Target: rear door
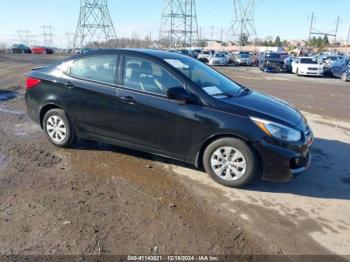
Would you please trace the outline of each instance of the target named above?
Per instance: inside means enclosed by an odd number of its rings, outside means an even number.
[[[184,104],[167,98],[166,94],[168,89],[174,87],[180,87],[185,88],[183,83],[156,62],[134,56],[125,56],[122,69],[122,84],[118,90],[118,101],[117,120],[119,124],[118,133],[123,140],[130,143],[153,152],[168,155],[180,159],[185,159],[186,154],[191,146],[193,125],[195,124],[195,113],[198,108],[197,105]]]
[[[90,135],[104,136],[113,138],[117,136],[115,132],[116,93],[116,70],[118,62],[118,55],[114,54],[101,54],[97,55],[86,56],[76,60],[72,64],[69,68],[65,76],[61,79],[63,87],[66,91],[62,100],[65,102],[67,110],[80,130]]]

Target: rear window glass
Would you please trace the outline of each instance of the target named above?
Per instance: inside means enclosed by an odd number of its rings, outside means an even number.
[[[96,81],[106,83],[114,83],[115,71],[116,71],[117,57],[116,55],[101,55],[97,56],[91,56],[87,57],[74,61],[69,70],[69,74],[75,77]]]

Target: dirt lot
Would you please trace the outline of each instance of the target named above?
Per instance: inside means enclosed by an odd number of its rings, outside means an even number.
[[[72,150],[59,149],[49,144],[40,129],[27,118],[25,111],[22,83],[24,73],[33,67],[49,63],[59,58],[54,56],[17,55],[0,57],[0,254],[65,254],[118,254],[128,255],[137,254],[281,254],[296,255],[300,254],[319,255],[337,254],[344,256],[331,259],[349,259],[344,255],[350,255],[350,164],[348,160],[350,152],[350,110],[348,100],[350,96],[350,84],[334,79],[297,78],[291,75],[268,75],[249,68],[226,68],[220,69],[237,81],[287,100],[305,111],[316,133],[313,165],[306,175],[288,183],[258,182],[245,191],[225,188],[214,183],[205,174],[179,163],[138,152],[102,144],[80,141]],[[300,257],[289,256],[290,261]]]

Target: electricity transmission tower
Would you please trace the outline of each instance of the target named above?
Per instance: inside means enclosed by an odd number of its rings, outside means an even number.
[[[255,0],[234,0],[234,18],[231,26],[228,33],[230,38],[235,42],[239,44],[241,47],[245,45],[250,41],[254,40],[257,36],[256,31],[254,20],[255,12]]]
[[[67,49],[72,49],[74,44],[74,42],[73,44],[74,40],[75,34],[73,33],[68,32],[64,34],[66,35],[65,36],[67,41]]]
[[[30,31],[28,30],[18,30],[17,33],[19,37],[19,41],[23,44],[29,45],[30,35]]]
[[[100,42],[115,39],[117,39],[116,33],[108,7],[107,0],[80,0],[80,13],[75,35],[74,40],[74,49],[81,48],[94,41]]]
[[[199,44],[198,22],[197,19],[196,4],[195,0],[164,0],[164,5],[162,13],[161,24],[160,29],[159,40],[162,47],[172,48],[175,47],[191,47]]]
[[[309,42],[310,42],[312,35],[318,35],[329,36],[334,37],[334,43],[336,42],[337,38],[338,31],[339,25],[341,22],[339,15],[336,22],[336,27],[334,31],[326,32],[322,32],[314,28],[315,17],[313,12],[311,16],[311,17],[309,33]]]
[[[54,46],[53,35],[53,27],[51,26],[41,26],[42,30],[43,42],[46,47],[52,47]]]

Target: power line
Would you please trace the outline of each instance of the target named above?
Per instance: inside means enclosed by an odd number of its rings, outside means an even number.
[[[162,13],[159,40],[162,46],[171,48],[176,47],[191,47],[194,45],[198,45],[199,41],[198,23],[197,18],[196,4],[195,0],[164,0],[164,5]]]
[[[108,41],[113,39],[117,39],[116,33],[108,7],[107,0],[80,0],[80,13],[77,27],[74,39],[74,49],[83,47],[94,41]]]

